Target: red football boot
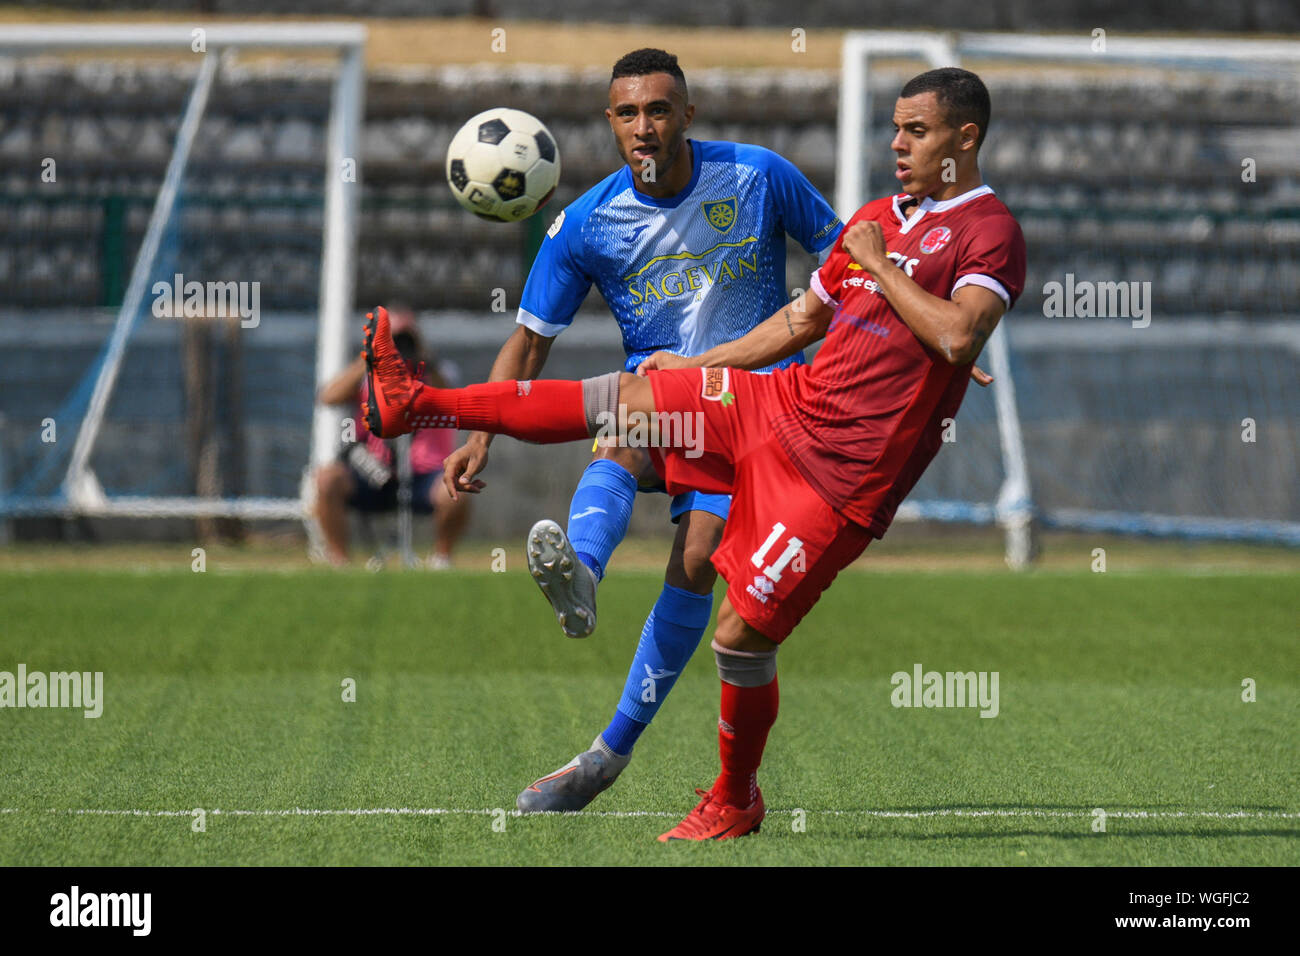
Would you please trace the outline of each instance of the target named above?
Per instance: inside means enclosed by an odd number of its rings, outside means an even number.
[[[366,315],[364,354],[368,385],[368,397],[363,409],[369,430],[378,437],[391,438],[413,431],[409,423],[410,404],[415,393],[417,382],[392,340],[388,311],[383,307],[379,307],[373,312]]]
[[[761,823],[765,816],[765,808],[760,791],[753,805],[745,809],[720,803],[711,791],[695,790],[703,799],[680,824],[657,838],[661,842],[680,840],[721,840],[759,832]]]

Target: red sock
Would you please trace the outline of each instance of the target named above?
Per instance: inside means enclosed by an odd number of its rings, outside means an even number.
[[[769,732],[776,719],[779,705],[778,681],[775,677],[769,684],[759,687],[740,687],[722,681],[721,714],[719,722],[719,746],[722,770],[713,787],[713,791],[724,804],[740,807],[750,807],[758,797],[756,775]]]
[[[557,380],[519,381],[509,380],[452,389],[421,388],[410,405],[410,422],[414,428],[448,427],[504,434],[535,443],[559,443],[592,437],[587,424],[582,382]]]

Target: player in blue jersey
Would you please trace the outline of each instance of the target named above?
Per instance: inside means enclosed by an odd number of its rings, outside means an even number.
[[[564,209],[551,226],[527,279],[515,330],[494,363],[489,380],[532,380],[541,371],[555,336],[567,328],[594,283],[620,325],[629,372],[658,349],[692,356],[742,336],[785,304],[785,239],[789,235],[812,255],[831,249],[842,227],[838,217],[804,175],[779,155],[757,146],[686,139],[695,112],[676,56],[645,48],[624,56],[613,68],[606,114],[625,165]],[[709,560],[720,540],[730,504],[729,496],[692,493],[673,497],[670,512],[677,530],[663,589],[644,626],[624,690],[610,725],[575,760],[524,789],[517,802],[521,811],[579,810],[610,785],[627,764],[633,747],[697,647],[710,618],[716,571]],[[658,482],[644,448],[598,447],[573,496],[567,534],[556,522],[540,521],[528,535],[528,564],[568,636],[585,637],[595,628],[595,591],[613,551],[625,535],[640,479]],[[476,432],[444,462],[444,481],[450,494],[479,491],[492,435]],[[800,354],[778,364],[803,361]]]

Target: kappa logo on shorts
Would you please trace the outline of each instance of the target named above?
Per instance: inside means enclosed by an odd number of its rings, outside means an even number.
[[[713,401],[720,401],[725,406],[729,406],[734,400],[734,396],[729,390],[729,368],[702,368],[703,380],[701,398]]]

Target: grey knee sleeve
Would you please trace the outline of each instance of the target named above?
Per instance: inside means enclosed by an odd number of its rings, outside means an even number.
[[[594,437],[600,434],[618,434],[618,409],[620,372],[612,372],[604,375],[582,380],[584,409],[589,433]]]
[[[777,650],[762,652],[742,651],[724,647],[715,640],[711,643],[716,657],[719,676],[724,682],[741,687],[761,687],[771,683],[776,678],[776,660]]]

